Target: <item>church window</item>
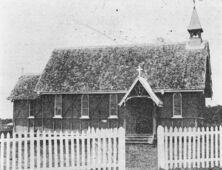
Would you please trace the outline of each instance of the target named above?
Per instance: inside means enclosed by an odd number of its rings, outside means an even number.
[[[31,119],[34,118],[34,101],[29,100],[28,104],[29,110],[29,117],[27,118]]]
[[[54,103],[55,101],[54,108],[54,118],[62,118],[62,95],[55,95],[55,99]]]
[[[173,96],[173,117],[182,117],[182,94],[180,93],[174,93]]]
[[[29,131],[32,130],[34,130],[34,125],[35,127],[34,122],[34,118],[35,120],[34,113],[34,106],[33,108],[34,104],[34,101],[29,100],[28,103],[28,114],[29,112],[28,119],[28,123]]]
[[[113,119],[118,118],[118,98],[117,94],[110,94],[109,97],[109,118],[115,118]]]
[[[84,119],[88,119],[89,117],[89,95],[82,95],[81,98],[81,118]]]

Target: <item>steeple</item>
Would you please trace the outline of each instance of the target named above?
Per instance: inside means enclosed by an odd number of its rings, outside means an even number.
[[[203,31],[202,27],[201,26],[200,22],[196,9],[195,5],[195,1],[194,0],[194,5],[192,14],[191,18],[190,23],[187,29],[190,35],[190,40],[189,45],[195,45],[193,46],[200,45],[202,43],[202,39],[201,34]]]

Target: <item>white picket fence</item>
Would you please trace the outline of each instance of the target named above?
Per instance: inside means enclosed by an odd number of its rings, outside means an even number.
[[[94,130],[93,128],[83,132],[47,132],[43,131],[42,133],[38,131],[37,133],[29,132],[17,133],[10,137],[10,135],[5,136],[2,133],[0,140],[0,170],[7,170],[40,169],[48,169],[52,170],[65,169],[94,169],[101,170],[112,169],[125,170],[125,130],[122,128],[116,129],[98,129]]]
[[[170,128],[159,126],[158,129],[158,169],[164,169],[187,168],[209,168],[218,167],[222,168],[222,126],[218,127],[196,128]]]

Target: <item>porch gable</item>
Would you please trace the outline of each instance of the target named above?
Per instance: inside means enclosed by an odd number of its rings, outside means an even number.
[[[133,83],[127,92],[122,99],[118,105],[121,106],[130,98],[133,97],[147,97],[151,98],[154,103],[159,107],[162,107],[163,106],[163,102],[159,99],[153,91],[151,87],[147,81],[147,80],[140,76],[138,76],[134,81]],[[138,83],[139,83],[143,86],[142,87],[148,95],[145,95],[145,96],[139,92],[138,93],[137,95],[132,96],[131,94],[133,90],[134,90]]]

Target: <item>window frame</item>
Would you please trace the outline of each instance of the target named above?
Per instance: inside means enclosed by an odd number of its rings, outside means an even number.
[[[171,118],[183,118],[183,115],[182,117],[183,113],[182,106],[183,101],[181,92],[176,92],[174,93],[173,94],[173,117]],[[175,100],[175,95],[179,95],[180,99],[180,115],[175,115],[175,102],[174,104]]]
[[[109,96],[109,117],[107,118],[112,119],[118,119],[118,95],[116,94],[110,93]],[[111,104],[112,96],[113,95],[115,95],[115,106],[116,104],[115,110],[116,114],[115,115],[111,113],[111,109],[112,107],[111,106],[112,102]]]
[[[32,102],[34,101],[30,100],[28,102],[28,112],[29,116],[28,114],[28,119],[33,119],[36,117],[30,113],[34,112],[33,111],[33,109],[32,104],[33,106]]]
[[[82,94],[81,99],[81,114],[80,119],[89,119],[89,95],[87,94]],[[87,98],[87,107],[84,107],[84,104],[82,104],[86,102],[86,101],[83,100],[85,100],[84,97],[88,97]],[[83,115],[83,110],[86,109],[87,109],[87,115]]]
[[[56,94],[54,97],[54,117],[52,118],[58,119],[62,119],[62,108],[63,98],[61,94]],[[57,113],[57,97],[61,97],[61,114],[57,114],[56,111]]]

